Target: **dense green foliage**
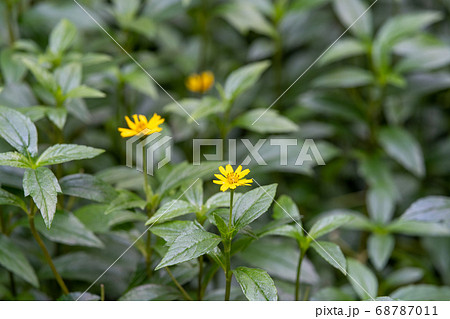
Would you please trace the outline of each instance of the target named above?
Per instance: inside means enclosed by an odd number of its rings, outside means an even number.
[[[450,138],[448,134],[450,126],[450,1],[371,0],[82,0],[4,0],[0,4],[0,300],[212,300],[302,300],[364,300],[385,297],[402,300],[450,300]],[[284,164],[279,162],[282,148],[263,145],[257,150],[267,165],[260,165],[251,154],[248,166],[253,185],[222,193],[212,180],[229,158],[193,165],[193,139],[219,139],[224,139],[225,154],[229,154],[229,139],[237,139],[237,164],[249,156],[248,146],[264,139],[295,139]],[[150,176],[126,165],[126,140],[117,131],[126,125],[124,117],[139,113],[151,118],[153,112],[165,117],[161,134],[171,137],[172,159]],[[312,160],[296,165],[304,140],[313,139],[326,165]],[[216,81],[193,93],[185,87],[190,74],[211,71]],[[205,148],[205,155],[215,151]]]

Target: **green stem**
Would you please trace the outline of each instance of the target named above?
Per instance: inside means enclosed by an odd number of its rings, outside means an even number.
[[[173,275],[169,268],[167,267],[165,267],[165,269],[171,278],[172,280],[183,295],[186,300],[191,301],[192,301],[192,299],[186,291],[177,280]]]
[[[102,284],[100,285],[101,293],[101,301],[105,301],[105,289],[104,284]]]
[[[16,297],[17,293],[16,291],[16,287],[13,273],[9,271],[8,272],[9,276],[10,284],[11,293],[13,297]]]
[[[147,217],[149,218],[153,215],[154,209],[149,209],[149,207],[151,200],[150,188],[147,173],[147,161],[146,148],[143,151],[143,170],[144,186],[144,190],[146,198],[146,209]],[[145,258],[146,264],[146,272],[148,277],[152,277],[152,251],[153,253],[152,244],[152,235],[150,231],[147,231],[146,242],[146,254]]]
[[[231,252],[232,240],[231,236],[232,232],[232,214],[233,204],[234,190],[230,190],[230,207],[228,227],[228,237],[224,241],[225,268],[226,285],[225,294],[225,301],[226,301],[230,300],[231,282],[232,278],[231,265]]]
[[[10,45],[14,44],[14,43],[16,40],[14,29],[14,11],[13,4],[10,2],[12,1],[7,1],[6,9],[6,16],[8,31],[9,37],[9,41]]]
[[[296,279],[295,294],[295,299],[296,301],[300,300],[300,282],[301,268],[302,262],[304,258],[305,254],[305,251],[301,249],[297,267]]]
[[[201,301],[203,297],[202,292],[203,294],[202,286],[203,268],[203,256],[199,256],[201,257],[198,257],[199,270],[198,279],[198,283],[197,298],[200,302]]]
[[[62,278],[59,274],[55,267],[51,257],[44,243],[38,233],[35,227],[34,216],[35,215],[30,213],[28,216],[30,229],[31,231],[33,236],[40,247],[43,253],[45,258],[53,273],[55,278],[62,290],[65,295],[69,294],[69,291]]]

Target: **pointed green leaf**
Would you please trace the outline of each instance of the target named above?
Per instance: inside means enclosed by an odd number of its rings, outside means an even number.
[[[0,166],[7,166],[23,168],[30,168],[32,167],[32,163],[27,158],[21,154],[17,152],[7,152],[5,153],[0,153]]]
[[[21,251],[19,247],[14,244],[13,241],[6,236],[0,233],[0,264],[7,269],[32,285],[37,288],[39,287],[38,279],[32,267]]]
[[[13,109],[4,106],[0,106],[0,136],[19,152],[25,155],[35,156],[37,152],[37,131],[35,126],[30,119],[19,112]]]
[[[27,212],[27,207],[24,201],[19,197],[4,190],[0,188],[0,205],[8,205],[15,206],[20,208],[24,211]]]
[[[235,119],[233,123],[237,126],[254,132],[261,133],[287,133],[294,132],[298,130],[298,126],[293,122],[287,118],[279,114],[275,111],[261,108],[251,110],[241,115]]]
[[[39,219],[36,220],[36,228],[42,235],[52,241],[68,245],[75,246],[96,247],[100,248],[104,247],[102,242],[95,236],[93,232],[86,228],[73,214],[62,211],[58,211],[53,221],[51,229],[47,229],[43,221]]]
[[[69,144],[58,144],[50,147],[43,152],[41,156],[37,159],[36,165],[40,166],[44,166],[64,163],[75,160],[89,159],[95,157],[104,152],[104,150],[99,149],[81,145]]]
[[[108,214],[117,211],[129,209],[134,208],[138,208],[143,209],[146,205],[146,201],[142,200],[139,196],[131,192],[123,190],[122,190],[118,192],[120,194],[110,203],[105,212],[105,214]]]
[[[80,86],[75,88],[69,91],[65,96],[67,98],[102,98],[106,96],[105,93],[102,92],[98,90],[83,85]]]
[[[176,238],[166,254],[155,269],[157,270],[161,268],[181,263],[198,257],[207,253],[215,248],[220,243],[221,239],[219,236],[202,230],[194,230],[190,232],[182,234]]]
[[[229,100],[234,99],[252,86],[257,82],[263,72],[269,67],[270,63],[269,61],[262,61],[249,64],[238,69],[232,72],[228,77],[225,83],[224,91],[225,93],[225,97]]]
[[[371,11],[367,11],[368,7],[365,3],[360,0],[336,0],[338,1],[333,1],[334,9],[343,25],[347,28],[351,26],[352,27],[348,30],[356,36],[363,38],[369,38],[372,36],[373,24]]]
[[[156,213],[146,222],[146,225],[151,225],[157,223],[162,223],[172,219],[176,217],[185,215],[190,213],[194,213],[196,210],[195,206],[185,201],[181,200],[173,200],[163,205],[163,206],[158,209]]]
[[[378,289],[378,282],[376,277],[370,269],[355,259],[349,258],[347,261],[348,279],[353,287],[355,291],[362,300],[369,299],[374,299],[377,297]]]
[[[60,54],[70,47],[74,41],[77,35],[77,29],[73,23],[66,19],[62,19],[58,24],[52,31],[50,35],[49,41],[49,45],[48,47],[51,52],[55,54]]]
[[[323,241],[319,241],[317,242],[312,242],[311,246],[321,257],[334,267],[338,269],[345,275],[347,275],[346,264],[346,260],[339,246],[331,242]]]
[[[266,271],[259,269],[243,267],[239,267],[235,269],[234,268],[233,273],[241,287],[243,292],[249,301],[277,301],[277,290],[273,281]]]
[[[425,170],[423,156],[419,143],[415,139],[409,132],[399,127],[387,127],[380,130],[379,136],[378,138],[380,143],[388,154],[406,168],[417,176],[421,177],[425,174]]]
[[[395,242],[395,237],[389,234],[371,234],[367,242],[368,250],[369,257],[372,263],[378,271],[383,270],[389,259],[391,255],[394,248]]]
[[[59,181],[63,194],[79,197],[95,201],[102,202],[109,202],[115,199],[116,195],[116,191],[111,186],[100,179],[88,174],[75,174],[66,176]]]
[[[354,218],[348,214],[332,214],[334,215],[327,216],[318,220],[311,228],[309,232],[309,235],[314,238],[318,238],[334,230],[351,221]]]
[[[40,167],[34,170],[32,169],[26,169],[24,174],[23,181],[24,193],[25,197],[31,195],[32,198],[42,215],[47,228],[50,229],[56,209],[57,199],[57,193],[61,192],[57,179],[50,169],[44,167]]]
[[[233,209],[233,223],[236,230],[237,231],[248,225],[268,210],[273,201],[276,192],[277,184],[270,184],[272,185],[262,186],[257,188],[242,195],[235,203]]]

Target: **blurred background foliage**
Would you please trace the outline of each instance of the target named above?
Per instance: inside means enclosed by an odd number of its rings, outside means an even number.
[[[91,234],[83,241],[75,232],[74,239],[63,233],[50,233],[41,227],[58,269],[73,291],[84,291],[141,232],[146,218],[139,208],[127,207],[104,216],[113,197],[104,195],[108,187],[142,193],[139,172],[125,168],[125,142],[118,134],[117,127],[124,127],[124,115],[157,113],[166,118],[163,133],[173,137],[173,163],[149,180],[154,188],[163,182],[177,162],[192,161],[192,138],[227,138],[246,139],[277,138],[314,139],[326,163],[320,167],[311,162],[301,166],[293,166],[302,145],[290,146],[288,165],[278,165],[279,148],[262,147],[259,152],[269,165],[259,167],[254,160],[249,164],[253,177],[262,185],[278,182],[277,194],[288,194],[297,205],[307,229],[317,219],[339,210],[354,214],[355,220],[329,234],[328,239],[340,246],[358,275],[368,271],[375,278],[370,287],[376,295],[402,299],[450,299],[450,198],[450,139],[449,134],[450,116],[450,0],[379,0],[355,23],[373,1],[363,0],[260,0],[230,1],[208,0],[79,0],[81,7],[74,1],[5,0],[0,3],[0,104],[18,110],[31,118],[38,128],[40,147],[69,142],[106,149],[106,153],[93,160],[64,164],[58,177],[79,173],[90,173],[103,181],[102,198],[66,199],[66,218]],[[20,214],[13,207],[1,206],[4,241],[13,241],[27,257],[39,277],[40,289],[34,279],[15,276],[15,291],[11,290],[11,275],[0,269],[0,299],[57,299],[50,272],[40,259],[38,247],[31,243]],[[290,238],[271,237],[255,241],[238,255],[244,263],[267,270],[275,281],[281,300],[292,300],[298,251]],[[302,269],[302,287],[305,298],[317,300],[350,300],[364,298],[340,272],[323,262],[317,254],[310,254]],[[148,282],[143,277],[143,244],[139,243],[102,277],[108,299],[118,299],[131,289]],[[188,92],[185,83],[188,75],[207,70],[213,72],[216,85],[204,94]],[[0,183],[2,188],[21,196],[22,170],[0,166]],[[158,287],[159,295],[129,296],[125,298],[178,299],[166,273],[150,282]],[[196,274],[195,263],[183,263],[172,270],[181,283],[189,288]],[[220,277],[211,282],[210,299],[219,298]],[[211,195],[218,190],[210,181],[212,174],[206,175],[205,194]],[[10,151],[10,146],[0,139],[0,152]],[[242,146],[237,153],[241,161],[248,155]],[[173,99],[179,102],[188,112],[181,110]],[[90,292],[100,294],[97,284]],[[235,290],[235,298],[243,298]]]

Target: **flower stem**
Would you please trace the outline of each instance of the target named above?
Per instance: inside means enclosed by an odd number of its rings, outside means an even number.
[[[297,267],[296,281],[295,292],[295,300],[298,301],[300,297],[300,281],[301,267],[303,259],[305,255],[305,250],[301,249]]]
[[[56,269],[53,262],[51,257],[44,243],[38,233],[35,227],[34,216],[34,214],[29,214],[28,216],[30,228],[31,231],[33,236],[40,247],[43,253],[45,258],[53,273],[55,278],[62,290],[65,295],[69,294],[69,291],[62,278]]]
[[[198,279],[198,283],[197,298],[200,302],[202,300],[203,296],[202,286],[203,268],[203,256],[199,256],[201,257],[198,257],[199,270]]]
[[[183,295],[186,300],[191,301],[192,301],[192,299],[186,291],[177,280],[173,275],[169,268],[167,267],[165,267],[165,269],[171,278],[172,280]]]
[[[147,153],[145,148],[143,151],[143,167],[144,191],[146,198],[146,214],[149,219],[153,214],[153,209],[149,209],[149,207],[151,200],[150,188],[147,173]],[[145,258],[146,266],[146,272],[149,279],[152,275],[152,266],[151,268],[152,260],[152,236],[151,232],[147,230],[146,243],[146,254]]]
[[[229,301],[230,299],[231,283],[232,276],[231,267],[231,250],[232,240],[231,236],[232,232],[232,212],[233,204],[234,190],[230,190],[230,207],[228,227],[228,237],[224,241],[225,268],[226,285],[225,294],[225,301]]]
[[[101,301],[105,301],[105,289],[104,284],[102,284],[100,285],[101,293]]]

